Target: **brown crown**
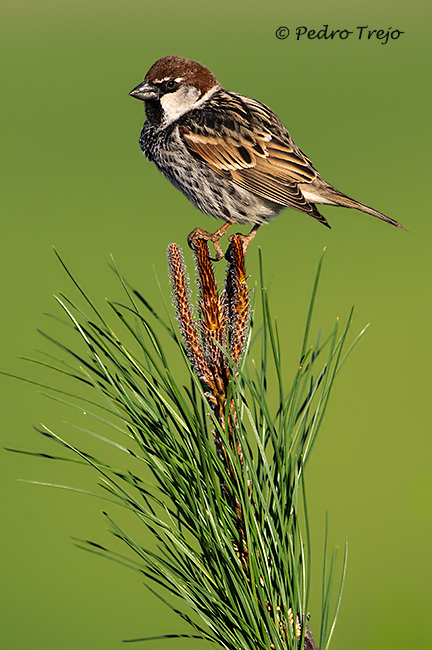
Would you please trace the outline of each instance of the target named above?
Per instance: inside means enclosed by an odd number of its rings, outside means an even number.
[[[218,85],[218,82],[214,75],[201,63],[177,56],[171,55],[162,58],[155,62],[146,75],[146,79],[154,83],[157,83],[167,78],[174,78],[182,77],[183,83],[192,84],[201,90],[201,93],[204,94],[216,85]]]

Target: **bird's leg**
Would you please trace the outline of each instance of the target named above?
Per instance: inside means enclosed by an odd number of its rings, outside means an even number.
[[[197,240],[202,239],[206,241],[210,241],[213,243],[216,255],[215,261],[219,261],[224,257],[224,253],[220,245],[220,239],[226,232],[232,224],[226,221],[215,233],[210,233],[199,228],[195,228],[187,237],[188,244],[193,250],[194,244]]]
[[[260,224],[255,224],[257,225],[254,225],[251,231],[246,235],[236,234],[240,238],[242,242],[243,250],[244,255],[246,255],[247,249],[250,243],[254,238],[258,229],[260,226]],[[232,236],[229,239],[231,242]]]

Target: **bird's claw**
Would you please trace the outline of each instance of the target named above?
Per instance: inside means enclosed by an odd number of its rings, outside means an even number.
[[[243,235],[240,233],[236,233],[236,236],[240,238],[242,242],[244,256],[246,256],[247,249],[249,245],[254,238],[259,227],[259,225],[255,225],[252,229],[247,235]],[[230,243],[235,235],[231,235],[229,238]]]
[[[189,247],[193,250],[195,245],[198,240],[211,241],[214,247],[216,256],[211,261],[219,261],[224,258],[225,254],[220,244],[220,239],[225,233],[231,225],[230,223],[226,223],[214,233],[212,233],[205,231],[200,228],[196,228],[188,235],[187,239]]]

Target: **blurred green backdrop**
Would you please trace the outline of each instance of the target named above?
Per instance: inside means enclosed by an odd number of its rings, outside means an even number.
[[[257,246],[262,246],[273,308],[283,335],[287,380],[294,372],[316,264],[324,246],[328,248],[313,328],[329,329],[336,316],[345,317],[353,303],[356,307],[352,336],[368,322],[373,324],[338,379],[325,425],[307,470],[314,557],[311,605],[312,621],[319,621],[321,564],[325,509],[329,511],[331,544],[349,543],[348,575],[339,622],[332,647],[337,650],[431,647],[422,619],[430,603],[430,319],[430,241],[432,225],[425,191],[429,185],[430,157],[426,143],[430,122],[430,5],[418,2],[308,2],[178,2],[19,0],[3,4],[1,51],[2,161],[2,370],[47,380],[45,374],[15,359],[37,347],[49,348],[35,331],[38,327],[58,335],[59,330],[42,312],[58,312],[51,294],[59,290],[74,294],[50,247],[54,245],[95,300],[121,297],[121,291],[108,265],[111,252],[124,275],[159,309],[162,304],[154,277],[154,265],[168,297],[165,250],[172,240],[184,245],[186,234],[197,225],[210,229],[217,224],[200,214],[142,157],[137,142],[143,119],[143,106],[126,95],[158,57],[174,53],[205,62],[226,88],[257,98],[273,108],[328,182],[400,221],[411,231],[406,234],[365,215],[343,209],[323,208],[333,230],[289,209],[259,233],[248,255],[248,273],[257,278]],[[2,452],[3,533],[2,538],[2,647],[15,650],[121,649],[122,639],[190,630],[148,592],[137,574],[77,550],[69,539],[72,534],[109,544],[99,502],[84,496],[16,482],[18,478],[57,482],[92,489],[98,477],[92,472]],[[37,394],[33,387],[2,376],[2,446],[41,450],[45,443],[31,429],[40,421],[72,440],[79,435],[61,423],[75,416]],[[333,29],[354,29],[360,25],[406,32],[384,46],[377,40],[295,40],[293,30],[301,24],[318,31],[324,23]],[[154,641],[148,647],[204,648],[203,641]],[[279,41],[274,34],[280,25],[292,30],[289,39]]]

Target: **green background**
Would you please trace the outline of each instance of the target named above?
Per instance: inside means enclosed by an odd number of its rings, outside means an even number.
[[[348,574],[340,617],[332,645],[333,650],[431,647],[428,619],[430,604],[430,271],[431,218],[429,212],[430,160],[430,6],[423,2],[248,2],[172,2],[16,0],[3,4],[1,51],[2,209],[1,368],[5,371],[47,381],[48,375],[16,359],[36,348],[50,349],[35,331],[38,327],[57,335],[63,331],[42,312],[60,313],[51,295],[59,290],[73,296],[72,287],[50,248],[54,245],[95,300],[121,297],[121,290],[107,264],[112,253],[123,274],[160,309],[162,302],[155,282],[153,265],[168,298],[165,249],[172,240],[181,244],[191,267],[185,237],[196,225],[210,229],[217,224],[196,211],[141,155],[137,142],[143,119],[143,105],[127,96],[156,59],[171,53],[205,62],[226,88],[254,97],[273,108],[326,180],[345,192],[402,222],[410,232],[406,233],[353,210],[322,208],[332,227],[331,231],[291,209],[260,231],[248,254],[248,272],[257,279],[257,246],[262,247],[272,303],[282,335],[287,381],[294,375],[315,267],[324,246],[327,252],[313,328],[329,331],[337,315],[344,319],[353,303],[356,307],[352,336],[370,321],[372,326],[339,376],[324,426],[307,470],[314,560],[310,610],[312,631],[320,616],[320,583],[325,510],[329,512],[331,545],[349,543]],[[18,478],[62,483],[93,489],[98,475],[86,470],[1,452],[1,485],[3,506],[1,616],[1,646],[13,650],[118,649],[122,639],[190,630],[144,588],[139,575],[75,549],[69,537],[73,535],[109,544],[101,511],[104,503],[78,494],[16,482]],[[41,421],[73,442],[85,442],[84,437],[61,423],[76,416],[38,394],[33,387],[1,376],[2,445],[37,450],[50,448],[31,428]],[[375,40],[295,40],[293,30],[302,24],[318,31],[326,23],[333,29],[354,29],[359,25],[406,32],[386,46]],[[204,641],[153,641],[147,647],[204,648]],[[292,30],[289,39],[277,40],[274,31],[283,24]],[[130,530],[142,544],[149,542],[133,521]]]

